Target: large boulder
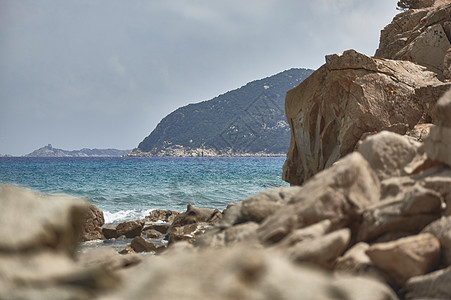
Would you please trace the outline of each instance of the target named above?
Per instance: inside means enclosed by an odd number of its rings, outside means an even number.
[[[405,285],[403,289],[403,294],[405,294],[405,300],[426,299],[451,299],[451,291],[450,287],[451,279],[451,267],[448,268],[429,273],[429,274],[417,276],[410,278]]]
[[[140,236],[136,236],[138,237],[133,238],[130,245],[132,249],[136,252],[155,252],[157,248],[157,246],[153,243],[148,241],[142,237]]]
[[[28,189],[18,187],[9,185],[0,185],[0,253],[22,252],[33,251],[48,249],[59,251],[72,255],[79,242],[85,218],[89,208],[86,202],[77,198],[63,195],[43,195]]]
[[[294,230],[313,224],[329,218],[336,227],[349,226],[353,229],[360,223],[360,215],[364,209],[378,202],[380,197],[380,182],[368,163],[360,153],[355,152],[345,157],[330,168],[318,174],[301,187],[292,187],[297,190],[286,205],[264,220],[257,232],[260,240],[265,244],[269,244],[278,242]]]
[[[440,242],[441,248],[442,262],[446,265],[451,266],[451,216],[447,216],[433,222],[423,229],[421,233],[430,233],[434,235]]]
[[[0,299],[87,299],[94,298],[96,294],[105,289],[110,289],[118,284],[118,279],[106,265],[82,266],[75,263],[73,257],[81,235],[89,209],[88,203],[81,199],[62,195],[45,195],[20,187],[5,185],[0,186]]]
[[[402,238],[398,240],[385,243],[372,244],[366,252],[373,264],[387,273],[396,284],[401,287],[406,283],[409,278],[416,276],[425,274],[431,271],[438,266],[440,259],[440,243],[431,233],[426,233],[418,235]]]
[[[117,225],[116,227],[117,237],[124,236],[128,238],[133,238],[141,235],[144,223],[145,222],[139,221],[126,221],[128,222],[123,222]]]
[[[180,214],[175,217],[173,223],[172,221],[172,226],[175,227],[198,223],[201,222],[212,223],[216,222],[221,219],[222,215],[218,209],[198,208],[191,204],[188,203],[186,212]]]
[[[291,130],[291,140],[283,170],[283,180],[293,184],[301,184],[318,172],[330,166],[341,157],[354,150],[357,143],[364,133],[388,130],[403,134],[422,120],[426,121],[431,118],[426,111],[424,103],[434,103],[438,98],[431,99],[427,97],[440,97],[439,93],[431,93],[423,92],[421,99],[416,95],[416,91],[422,88],[432,89],[443,84],[436,77],[435,73],[428,71],[423,67],[411,62],[373,58],[349,49],[342,54],[331,55],[326,58],[326,63],[295,88],[286,92],[285,111]]]
[[[198,223],[193,223],[186,225],[182,226],[178,226],[172,227],[169,236],[168,241],[168,245],[171,245],[176,242],[181,241],[186,241],[193,244],[197,237],[204,233],[208,229],[213,226],[205,222],[200,222]]]
[[[404,187],[399,183],[399,191],[396,195],[388,197],[382,201],[366,209],[362,215],[362,221],[358,231],[357,238],[358,241],[371,241],[386,234],[395,237],[399,234],[415,234],[421,231],[427,225],[433,221],[441,217],[443,211],[444,205],[443,199],[440,194],[432,190],[427,189],[418,184],[412,186]]]
[[[314,239],[308,239],[298,243],[286,251],[291,260],[298,262],[307,262],[316,264],[326,269],[332,270],[334,268],[337,258],[342,255],[346,248],[348,247],[351,237],[349,229],[345,228]]]
[[[157,222],[161,221],[171,223],[174,221],[175,217],[179,215],[180,213],[176,211],[168,210],[155,209],[150,212],[148,216],[146,216],[144,220],[147,222]]]
[[[380,179],[383,180],[392,177],[406,175],[404,169],[415,157],[421,144],[415,142],[404,136],[391,132],[383,131],[379,133],[368,137],[359,144],[358,150],[367,160]]]
[[[440,98],[436,105],[437,125],[431,128],[429,136],[425,139],[424,143],[424,147],[427,154],[429,158],[439,161],[449,166],[451,166],[451,94],[451,89]]]
[[[396,16],[391,23],[382,30],[381,34],[379,47],[374,56],[380,58],[407,60],[417,63],[426,67],[433,72],[437,73],[440,78],[443,78],[444,64],[444,59],[450,46],[451,35],[447,31],[448,22],[451,22],[451,2],[440,7],[431,7],[420,9],[409,10]]]
[[[424,177],[419,180],[419,184],[423,186],[428,189],[432,190],[439,193],[443,198],[446,204],[446,210],[443,214],[448,216],[451,215],[451,168],[445,168],[433,174],[428,174],[429,176]]]
[[[159,257],[153,257],[138,266],[130,272],[130,276],[125,276],[126,280],[118,291],[104,295],[101,299],[216,299],[257,299],[261,300],[270,299],[303,299],[307,300],[314,299],[349,299],[362,300],[398,299],[389,287],[379,282],[364,278],[350,277],[335,277],[307,266],[298,266],[294,265],[282,256],[262,250],[245,247],[236,247],[221,249],[207,249],[196,252],[186,250],[186,243],[181,250]]]

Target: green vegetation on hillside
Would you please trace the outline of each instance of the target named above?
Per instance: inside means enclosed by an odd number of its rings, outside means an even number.
[[[291,69],[270,77],[254,81],[238,89],[228,92],[208,101],[187,105],[176,110],[164,118],[151,133],[138,146],[138,150],[157,156],[170,155],[168,150],[177,147],[185,149],[208,149],[217,153],[242,154],[262,153],[275,154],[286,153],[290,138],[290,129],[284,113],[284,102],[286,91],[298,85],[313,72],[313,70],[303,69]]]

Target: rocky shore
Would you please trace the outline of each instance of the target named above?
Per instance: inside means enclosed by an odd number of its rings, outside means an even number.
[[[421,143],[411,137],[385,131],[370,136],[359,143],[357,150],[339,160],[330,167],[314,176],[303,185],[270,189],[231,205],[223,211],[199,208],[189,205],[184,213],[161,210],[152,211],[146,219],[121,223],[116,226],[105,226],[102,211],[80,199],[62,195],[43,195],[24,188],[4,185],[0,187],[1,210],[0,215],[0,299],[160,299],[324,299],[451,299],[449,286],[451,274],[451,129],[451,89],[436,103],[437,124],[429,127],[431,132]],[[123,239],[131,242],[119,252],[110,247],[76,251],[79,241]]]
[[[106,227],[101,210],[83,200],[63,195],[45,195],[20,187],[0,185],[0,299],[382,299],[451,299],[451,76],[451,2],[442,0],[440,5],[407,11],[398,15],[382,32],[380,46],[374,58],[352,50],[326,57],[326,64],[286,95],[286,112],[292,136],[283,175],[293,186],[270,189],[228,206],[224,211],[199,208],[189,205],[184,213],[161,210],[154,210],[144,219]],[[79,251],[79,241],[127,241],[119,251],[109,247]]]

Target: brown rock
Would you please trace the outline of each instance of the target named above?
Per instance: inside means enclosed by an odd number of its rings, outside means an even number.
[[[132,247],[131,246],[130,244],[129,246],[128,246],[125,248],[119,251],[118,253],[124,255],[132,254],[136,253]]]
[[[444,215],[451,216],[451,170],[445,169],[439,172],[432,174],[421,179],[419,183],[426,188],[438,192],[443,198],[446,204],[446,209]]]
[[[423,142],[424,138],[429,134],[431,127],[435,126],[434,125],[430,123],[425,123],[427,124],[419,124],[414,126],[411,130],[406,133],[407,136],[410,137],[419,142]]]
[[[146,235],[148,238],[153,239],[159,239],[163,237],[164,235],[160,232],[156,230],[152,229],[142,230],[142,234]]]
[[[106,239],[111,239],[116,238],[118,237],[118,233],[115,226],[109,225],[104,225],[102,228],[102,232]]]
[[[274,246],[280,248],[289,248],[303,241],[308,240],[312,240],[320,237],[326,234],[331,231],[332,227],[332,223],[329,219],[324,220],[304,228],[298,229],[294,231],[289,234],[283,239]]]
[[[434,235],[440,242],[441,248],[442,262],[447,266],[451,265],[451,216],[447,216],[433,222],[423,229],[421,233],[430,233]]]
[[[0,277],[2,278],[0,284],[0,299],[72,299],[79,300],[95,298],[96,295],[107,290],[111,290],[119,284],[119,278],[104,265],[96,265],[87,267],[76,264],[73,260],[63,253],[57,253],[53,251],[44,250],[40,251],[25,253],[20,255],[10,255],[0,254]]]
[[[451,89],[450,89],[445,93],[443,94],[436,104],[435,111],[436,109],[437,119],[437,124],[435,125],[446,127],[451,127]]]
[[[166,222],[171,223],[174,221],[175,217],[179,215],[180,213],[176,211],[156,209],[157,210],[152,210],[149,214],[145,219],[145,221],[155,222],[162,221]]]
[[[418,235],[400,239],[392,242],[382,243],[372,245],[366,252],[375,266],[386,272],[399,286],[403,286],[409,278],[427,273],[433,270],[438,265],[440,258],[440,243],[432,234],[426,233]]]
[[[117,234],[118,237],[125,235],[128,238],[133,238],[137,236],[140,236],[142,231],[143,226],[143,222],[137,221],[131,221],[127,222],[123,222],[116,226]]]
[[[447,52],[444,57],[443,68],[444,68],[443,73],[444,78],[448,80],[451,80],[451,47]]]
[[[70,255],[73,254],[78,244],[86,214],[89,208],[87,203],[80,199],[63,195],[44,195],[25,188],[8,185],[0,185],[0,197],[1,201],[0,218],[0,252],[10,253],[15,252],[37,251],[43,249],[48,249],[65,252]]]
[[[369,245],[366,243],[360,242],[347,251],[344,255],[338,258],[336,263],[335,270],[348,273],[353,273],[357,274],[363,270],[367,269],[371,266],[371,262],[370,258],[366,254],[366,250],[369,249]]]
[[[405,175],[404,167],[412,161],[416,155],[421,144],[414,142],[403,136],[387,131],[383,131],[367,138],[359,144],[358,150],[368,162],[378,176],[381,181],[387,178],[401,176]]]
[[[326,269],[332,270],[334,268],[336,260],[345,251],[349,244],[351,236],[350,230],[346,228],[325,235],[311,240],[305,240],[299,243],[287,250],[288,255],[290,259],[296,262],[307,262],[316,264]]]
[[[380,193],[380,184],[377,177],[360,153],[355,152],[345,157],[330,168],[318,174],[302,187],[294,187],[296,191],[287,204],[264,220],[257,232],[261,243],[275,243],[279,241],[292,231],[316,223],[325,219],[330,219],[334,225],[338,227],[346,225],[355,226],[360,222],[360,213],[367,207],[379,201]]]
[[[214,223],[221,219],[222,215],[220,211],[217,209],[198,208],[188,203],[186,212],[179,215],[175,218],[172,224],[173,227],[182,226],[190,224],[200,223],[198,222]]]
[[[251,221],[254,222],[260,223],[267,217],[275,212],[279,208],[286,204],[292,195],[295,191],[292,189],[283,188],[275,188],[266,190],[250,197],[238,203],[240,207],[240,212],[236,219],[234,223],[237,224]]]
[[[256,234],[257,227],[258,229],[258,224],[254,222],[248,222],[241,224],[229,228],[224,232],[225,242],[225,246],[231,246],[236,244],[242,242],[250,243],[252,240],[254,245],[257,241]]]
[[[295,266],[286,259],[276,254],[257,249],[246,247],[233,247],[221,249],[207,249],[197,252],[183,250],[167,254],[144,261],[133,270],[133,276],[128,276],[122,287],[115,292],[103,295],[102,299],[185,299],[189,300],[208,299],[222,300],[227,299],[242,299],[255,300],[278,299],[293,300],[298,299],[311,300],[315,299],[330,300],[334,299],[355,300],[378,300],[382,299],[393,300],[397,298],[391,289],[382,283],[370,279],[353,277],[335,277],[307,266]]]
[[[403,289],[403,292],[406,300],[421,299],[451,299],[451,291],[450,287],[451,277],[451,267],[441,270],[436,271],[425,275],[413,277],[408,280]]]
[[[357,241],[371,241],[385,234],[389,233],[395,237],[398,232],[405,233],[415,234],[419,232],[428,224],[441,216],[443,209],[443,198],[437,192],[424,188],[418,184],[413,186],[409,186],[405,188],[400,187],[400,192],[394,196],[386,199],[365,210],[362,216],[362,222],[357,235]]]
[[[90,203],[89,208],[86,214],[85,221],[83,225],[82,241],[86,241],[98,239],[106,239],[103,235],[101,227],[104,225],[104,219],[103,212],[96,206]]]
[[[435,102],[437,98],[433,99],[425,98],[417,99],[416,90],[426,86],[428,89],[441,84],[433,72],[425,71],[424,67],[408,62],[372,58],[349,49],[340,55],[328,56],[325,64],[295,88],[287,92],[285,110],[291,129],[291,141],[283,171],[283,179],[293,184],[301,184],[318,172],[330,166],[341,157],[352,151],[364,133],[379,131],[404,124],[406,128],[413,128],[421,120],[427,118],[423,102]]]
[[[159,223],[147,224],[146,222],[146,226],[142,229],[144,230],[142,231],[153,230],[157,231],[163,234],[166,234],[169,230],[170,228],[170,224],[168,223]]]
[[[136,236],[131,242],[131,248],[136,252],[155,252],[157,248],[157,247],[155,244],[145,240],[145,239],[139,236]]]
[[[77,254],[76,259],[77,264],[85,267],[94,266],[103,266],[111,270],[118,270],[139,264],[143,260],[137,255],[121,255],[111,248],[103,247],[88,250]]]
[[[195,240],[194,245],[203,248],[209,247],[216,248],[220,248],[234,245],[240,243],[252,244],[254,246],[259,244],[257,237],[256,232],[259,226],[256,222],[247,222],[232,226],[216,226],[207,230],[204,234],[201,235]]]
[[[46,195],[15,186],[0,185],[0,299],[85,299],[94,298],[96,294],[106,289],[110,289],[118,284],[118,278],[112,274],[110,270],[103,265],[85,267],[76,264],[73,259],[89,208],[87,203],[81,199],[62,195]]]
[[[197,237],[201,235],[203,233],[208,229],[212,227],[210,224],[203,222],[199,223],[194,223],[187,225],[182,226],[172,227],[169,237],[168,245],[170,245],[178,241],[187,241],[191,243],[193,243]]]
[[[435,72],[442,78],[442,73],[444,69],[443,62],[447,51],[450,47],[450,40],[447,36],[447,22],[451,21],[451,4],[449,3],[439,7],[434,7],[417,10],[410,10],[404,13],[398,14],[389,25],[387,25],[381,33],[379,48],[374,56],[380,58],[408,60],[424,66]]]

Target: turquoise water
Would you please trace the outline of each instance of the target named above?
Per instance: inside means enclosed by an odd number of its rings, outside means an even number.
[[[100,207],[104,212],[106,223],[114,223],[145,217],[152,209],[169,209],[184,212],[188,203],[200,207],[224,209],[229,203],[238,201],[267,188],[288,185],[281,180],[282,166],[285,158],[279,157],[221,158],[31,158],[19,157],[17,158],[0,158],[0,182],[17,184],[48,193],[63,193],[86,198],[92,203]]]

